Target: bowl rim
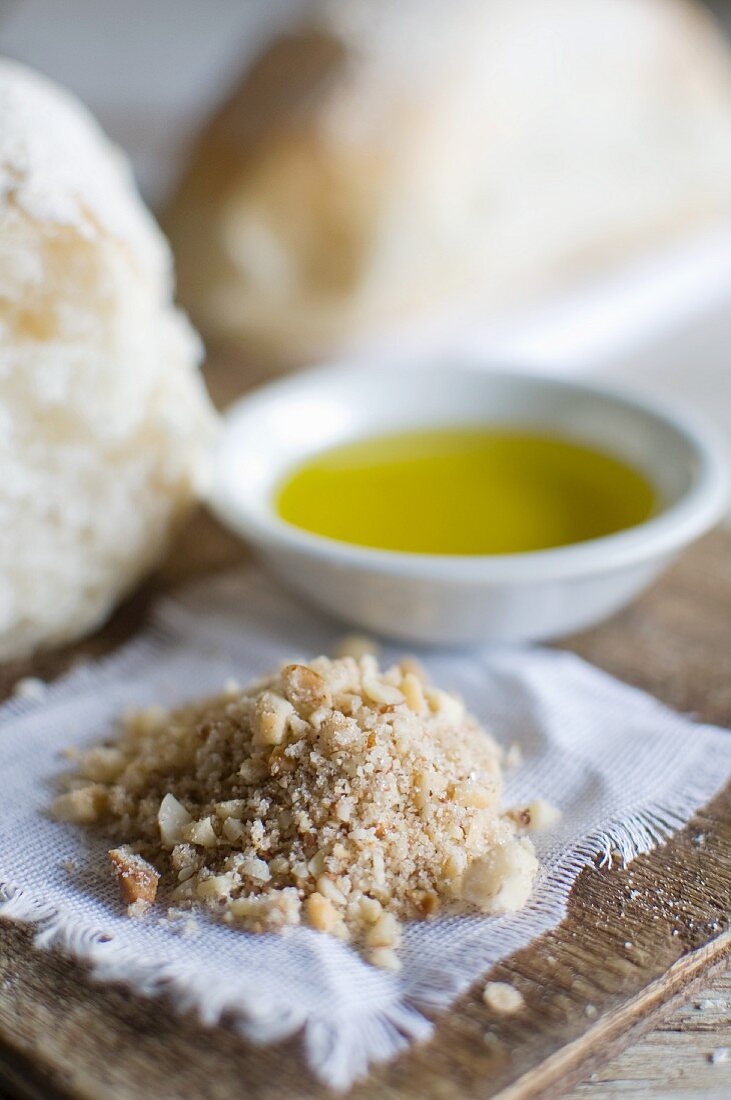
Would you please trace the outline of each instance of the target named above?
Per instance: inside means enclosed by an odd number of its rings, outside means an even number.
[[[474,583],[537,583],[618,570],[672,554],[711,528],[721,517],[731,496],[730,453],[719,431],[702,417],[667,399],[602,380],[586,379],[465,360],[450,365],[450,378],[460,374],[570,391],[602,401],[608,400],[640,413],[680,435],[697,462],[697,473],[681,497],[657,514],[633,526],[605,536],[542,550],[490,555],[456,555],[398,551],[361,546],[310,532],[278,517],[270,500],[268,507],[252,506],[248,495],[233,491],[232,481],[222,466],[245,417],[256,415],[256,410],[306,386],[365,377],[385,369],[383,359],[374,365],[362,360],[321,365],[263,384],[234,401],[227,409],[213,464],[213,473],[206,503],[228,528],[261,549],[275,549],[344,567],[398,577]],[[387,369],[422,377],[437,365],[416,366],[396,362]],[[303,448],[302,457],[312,452]]]

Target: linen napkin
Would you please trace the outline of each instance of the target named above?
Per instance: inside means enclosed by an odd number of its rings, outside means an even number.
[[[145,996],[165,990],[179,1010],[194,1008],[212,1026],[225,1014],[248,1039],[266,1044],[300,1031],[308,1065],[329,1085],[345,1089],[374,1062],[390,1059],[414,1040],[427,1038],[433,1026],[424,1011],[444,1010],[488,968],[562,920],[573,881],[585,866],[618,852],[625,861],[665,840],[720,789],[731,774],[731,734],[695,723],[569,654],[539,648],[419,654],[436,684],[462,694],[468,706],[504,745],[520,744],[525,763],[507,776],[506,805],[542,796],[563,810],[561,820],[550,832],[534,837],[543,869],[530,902],[520,913],[503,916],[451,916],[407,925],[398,973],[376,970],[344,943],[301,926],[284,935],[256,935],[220,925],[203,915],[175,922],[153,909],[142,921],[127,918],[109,873],[104,840],[76,826],[54,822],[48,815],[56,778],[69,766],[61,750],[85,746],[108,734],[122,709],[158,702],[168,705],[219,689],[230,676],[245,682],[286,659],[306,658],[331,650],[343,631],[290,599],[256,569],[248,568],[196,583],[177,598],[159,603],[147,632],[107,660],[78,669],[34,699],[14,698],[0,709],[1,816],[0,821],[0,915],[34,924],[39,948],[57,947],[89,963],[99,979],[124,983]],[[396,659],[404,651],[386,648],[383,660]]]

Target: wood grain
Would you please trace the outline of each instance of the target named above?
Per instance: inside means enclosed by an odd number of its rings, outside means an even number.
[[[731,1095],[731,1062],[728,1056],[731,1051],[731,968],[726,963],[722,972],[710,983],[704,982],[692,997],[688,998],[651,1032],[590,1075],[589,1079],[570,1094],[567,1100],[630,1100],[641,1097],[645,1100],[725,1100]]]
[[[493,977],[512,982],[525,996],[526,1009],[514,1018],[497,1017],[480,1001],[481,982],[438,1022],[435,1041],[378,1070],[352,1091],[353,1100],[452,1100],[475,1097],[519,1098],[560,1096],[636,1037],[724,961],[731,947],[731,787],[668,844],[622,870],[584,872],[574,889],[568,918],[556,929],[494,969]],[[120,989],[94,985],[83,968],[57,955],[34,952],[27,929],[0,923],[0,1072],[0,1081],[13,1096],[123,1099],[144,1096],[270,1100],[328,1096],[303,1068],[295,1041],[265,1050],[250,1048],[225,1027],[206,1031],[191,1018],[177,1018],[163,1001],[145,1002]],[[602,667],[709,721],[731,725],[731,536],[715,533],[696,547],[641,601],[603,627],[565,644]],[[101,634],[79,646],[5,669],[0,687],[7,690],[21,674],[56,675],[77,659],[105,653],[140,625],[151,596],[198,572],[239,561],[242,550],[203,516],[189,531],[161,575],[129,604]],[[713,1067],[720,1081],[725,1067]]]

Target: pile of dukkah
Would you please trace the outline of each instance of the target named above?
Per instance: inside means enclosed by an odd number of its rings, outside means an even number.
[[[221,695],[168,711],[153,707],[127,716],[119,737],[84,754],[69,789],[54,804],[57,817],[105,827],[117,846],[109,853],[131,913],[142,913],[156,898],[159,878],[167,888],[167,903],[178,908],[203,903],[228,922],[253,930],[279,930],[302,922],[363,946],[373,963],[396,968],[402,920],[434,916],[440,908],[473,906],[490,913],[517,909],[527,901],[538,866],[531,841],[521,833],[545,819],[550,810],[542,801],[505,813],[501,807],[502,751],[455,696],[431,686],[414,662],[406,660],[382,672],[373,654],[284,665],[278,672],[244,689],[230,684]]]

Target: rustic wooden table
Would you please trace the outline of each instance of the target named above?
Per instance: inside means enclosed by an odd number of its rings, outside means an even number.
[[[569,917],[555,930],[495,969],[495,976],[512,982],[525,995],[527,1010],[514,1019],[495,1016],[481,1003],[481,982],[438,1022],[435,1041],[376,1071],[352,1092],[353,1100],[454,1100],[458,1098],[564,1096],[582,1079],[573,1099],[656,1096],[723,1097],[731,1096],[731,1061],[723,1062],[722,1048],[731,1045],[729,1010],[731,983],[726,965],[731,939],[731,787],[667,845],[621,870],[584,872],[574,890]],[[141,1097],[279,1100],[328,1096],[304,1071],[295,1042],[267,1050],[252,1049],[224,1027],[207,1032],[192,1018],[175,1016],[164,1002],[143,1002],[125,991],[93,984],[82,967],[60,956],[34,951],[28,930],[0,922],[0,1090],[13,1097],[124,1100]],[[674,706],[731,726],[731,536],[717,532],[693,549],[641,601],[602,627],[565,644],[620,677],[644,687]],[[81,656],[96,656],[118,644],[141,624],[151,596],[197,573],[241,561],[243,549],[203,516],[190,528],[162,573],[127,605],[104,631],[78,646],[4,669],[0,689],[8,690],[20,675],[56,676]],[[646,1036],[622,1054],[618,1053],[644,1031]],[[666,1016],[677,997],[685,1003]]]
[[[712,982],[703,984],[659,1025],[653,1028],[642,1038],[591,1075],[588,1080],[566,1096],[566,1100],[677,1100],[727,1100],[731,1095],[731,966],[726,965],[722,973]]]

